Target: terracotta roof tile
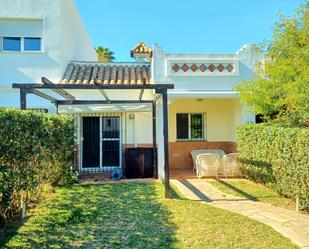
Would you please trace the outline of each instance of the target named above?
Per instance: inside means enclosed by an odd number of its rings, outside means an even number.
[[[151,68],[150,63],[103,63],[71,62],[67,67],[65,71],[62,79],[59,83],[66,84],[147,84],[151,83]]]

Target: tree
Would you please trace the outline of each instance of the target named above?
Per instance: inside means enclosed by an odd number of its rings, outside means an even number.
[[[98,57],[98,61],[101,62],[111,62],[116,58],[112,55],[115,53],[109,50],[111,49],[105,47],[99,46],[100,47],[96,48],[96,52]]]
[[[279,20],[275,25],[273,32],[273,37],[271,41],[265,42],[260,46],[265,55],[266,59],[257,66],[257,74],[255,79],[241,84],[235,88],[240,92],[242,100],[248,105],[252,106],[255,112],[262,115],[266,121],[278,122],[287,126],[298,126],[309,127],[309,4],[303,4],[296,12],[292,18],[287,18],[281,15],[279,16]]]

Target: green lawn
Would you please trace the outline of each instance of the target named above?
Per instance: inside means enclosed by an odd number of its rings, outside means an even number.
[[[2,231],[0,239],[0,248],[110,248],[151,249],[160,248],[164,249],[173,248],[286,248],[298,248],[288,240],[267,226],[242,216],[209,206],[202,202],[177,198],[168,200],[163,198],[163,188],[161,183],[157,182],[130,183],[95,185],[76,185],[66,188],[59,188],[44,201],[30,211],[28,220],[18,227],[16,223],[6,228],[6,233]]]
[[[261,184],[256,183],[245,179],[237,180],[233,179],[229,180],[213,180],[209,179],[208,182],[223,192],[234,195],[247,198],[255,201],[259,201],[271,204],[277,206],[289,209],[295,210],[295,202],[291,199],[285,198],[281,196],[269,188]]]

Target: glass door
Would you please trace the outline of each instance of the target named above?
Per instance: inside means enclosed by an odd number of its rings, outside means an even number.
[[[99,117],[83,117],[82,120],[82,168],[86,169],[88,171],[98,170],[100,166],[100,121]]]
[[[119,167],[120,165],[120,117],[118,116],[103,116],[102,119],[102,156],[101,158],[103,171],[108,170],[108,167]]]

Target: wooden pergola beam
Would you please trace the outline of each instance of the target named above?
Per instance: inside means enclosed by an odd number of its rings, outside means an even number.
[[[66,91],[62,89],[51,89],[55,92],[64,98],[68,100],[75,100],[75,97],[74,96],[70,94]],[[41,80],[44,84],[47,84],[54,85],[54,83],[47,79],[48,78],[42,77]]]
[[[144,90],[145,89],[141,89],[139,95],[138,99],[141,101],[143,96]]]
[[[99,90],[102,95],[106,100],[106,101],[110,101],[110,100],[107,94],[104,89],[99,89]]]
[[[149,104],[154,102],[150,100],[144,100],[140,101],[136,100],[76,100],[72,101],[66,100],[56,100],[55,103],[59,105],[76,105],[95,104],[140,104],[138,103],[144,104],[148,103]]]
[[[31,92],[36,95],[43,98],[48,100],[52,102],[56,102],[57,100],[57,99],[40,91],[36,89],[32,89]]]
[[[12,86],[14,88],[35,89],[33,88],[40,89],[87,89],[91,90],[96,89],[108,89],[112,90],[123,89],[127,90],[142,89],[154,89],[158,90],[163,89],[173,89],[175,85],[171,84],[148,84],[138,85],[140,84],[134,85],[126,85],[108,84],[110,85],[104,84],[49,84],[27,83],[13,83]]]

